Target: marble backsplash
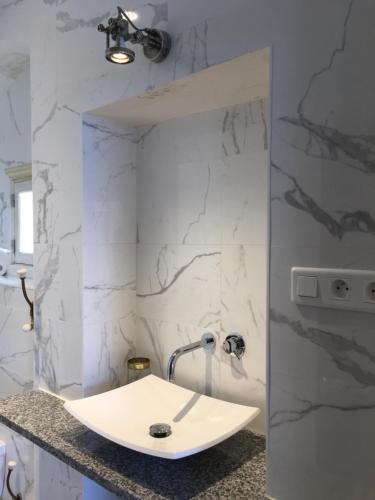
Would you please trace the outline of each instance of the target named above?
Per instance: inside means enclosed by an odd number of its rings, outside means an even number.
[[[205,330],[214,333],[219,343],[212,360],[199,351],[181,359],[178,364],[177,378],[181,385],[235,402],[259,406],[263,413],[253,425],[256,430],[265,433],[266,307],[267,256],[267,167],[268,141],[266,100],[249,103],[175,119],[142,129],[133,129],[107,119],[86,115],[83,121],[84,164],[83,275],[84,300],[83,304],[85,373],[90,375],[85,381],[86,395],[126,383],[126,359],[135,353],[151,357],[153,373],[164,377],[169,356],[177,347],[198,339]],[[248,347],[241,362],[222,353],[221,344],[227,334],[235,330],[243,335]]]
[[[177,363],[176,378],[178,383],[192,389],[232,401],[261,407],[262,413],[253,428],[261,432],[265,431],[266,317],[267,249],[267,152],[266,101],[254,102],[175,119],[157,125],[147,132],[140,130],[145,136],[138,149],[137,168],[137,352],[151,357],[155,374],[165,377],[168,357],[176,348],[199,339],[203,332],[211,332],[216,336],[217,346],[213,357],[200,351],[182,357]],[[237,332],[244,336],[247,351],[241,361],[227,356],[220,347],[227,333]]]
[[[199,351],[183,358],[178,362],[177,379],[181,385],[235,402],[259,406],[263,413],[254,424],[256,431],[265,433],[266,309],[267,254],[267,104],[264,100],[179,118],[141,129],[134,129],[111,120],[86,115],[83,122],[84,164],[83,279],[84,299],[83,304],[85,373],[90,377],[85,380],[86,395],[115,387],[126,381],[126,359],[135,353],[152,358],[152,372],[165,378],[168,358],[177,347],[195,341],[206,331],[214,333],[219,343],[212,359]],[[227,334],[235,330],[243,335],[248,347],[241,362],[222,353],[221,344]]]

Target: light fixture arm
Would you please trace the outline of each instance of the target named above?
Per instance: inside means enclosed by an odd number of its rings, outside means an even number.
[[[143,30],[139,28],[134,24],[130,18],[122,8],[118,6],[117,8],[118,10],[118,18],[121,18],[125,20],[132,26],[134,30],[139,31],[143,31]]]

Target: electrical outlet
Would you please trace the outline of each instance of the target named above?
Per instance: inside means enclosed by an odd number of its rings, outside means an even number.
[[[365,281],[364,284],[364,293],[363,297],[366,302],[374,303],[375,305],[375,281]]]
[[[375,271],[340,269],[316,268],[300,268],[294,267],[291,271],[291,300],[295,303],[301,305],[337,309],[344,309],[349,310],[375,313]]]
[[[350,296],[350,282],[344,279],[340,278],[338,279],[333,279],[330,286],[332,297],[337,300],[349,300]]]

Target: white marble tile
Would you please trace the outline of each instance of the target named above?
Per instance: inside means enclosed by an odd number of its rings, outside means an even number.
[[[141,345],[142,353],[151,359],[151,368],[152,372],[161,377],[166,378],[166,369],[168,360],[173,351],[180,346],[193,342],[199,339],[202,333],[202,328],[191,325],[164,320],[143,317],[138,315],[137,320],[137,345]],[[202,350],[198,350],[180,358],[175,372],[177,383],[182,386],[200,392],[208,394],[212,393],[214,367],[212,366],[217,364],[217,360],[211,354],[207,354]],[[219,322],[217,322],[206,329],[216,336],[219,326]]]
[[[136,130],[95,116],[83,115],[83,155],[84,169],[83,174],[84,200],[83,215],[85,244],[110,243],[136,243],[136,153],[138,137]]]
[[[60,215],[60,170],[57,164],[50,165],[43,161],[33,161],[33,185],[34,207],[34,244],[45,244],[52,243],[56,240]]]
[[[142,243],[217,244],[224,243],[260,243],[265,241],[266,214],[266,161],[267,131],[265,127],[265,101],[251,103],[175,119],[140,131],[145,137],[140,143],[137,165],[137,218],[139,238]]]
[[[80,334],[82,326],[81,323],[76,323],[69,321],[61,321],[52,325],[53,329],[58,331],[59,345],[58,349],[59,353],[58,372],[58,377],[59,395],[64,398],[69,399],[77,399],[83,397],[84,389],[82,369],[83,347],[83,339]]]
[[[37,326],[35,334],[35,347],[36,351],[35,362],[35,385],[41,388],[55,393],[69,399],[74,399],[82,396],[83,387],[82,386],[82,338],[79,334],[81,328],[81,324],[68,321],[63,321],[36,316],[36,320]]]
[[[222,184],[223,179],[222,164],[218,162],[208,160],[203,162],[185,163],[179,164],[178,169],[178,218],[177,241],[183,244],[220,244],[222,240],[221,227],[221,204],[223,187]]]
[[[158,143],[158,136],[154,137],[155,132],[152,130],[151,134],[152,138],[147,137],[152,143],[146,152],[140,149],[137,158],[137,222],[139,239],[140,243],[178,243],[178,233],[179,173],[176,167],[175,154],[166,146],[166,151],[160,151],[161,147]]]
[[[135,287],[136,273],[136,244],[119,244],[115,245],[98,245],[93,247],[86,245],[82,248],[86,257],[83,268],[84,306],[83,317],[89,324],[98,321],[114,320],[122,317],[127,313],[135,309],[135,299],[136,291]]]
[[[217,336],[218,344],[215,355],[206,357],[204,353],[195,353],[178,362],[179,382],[187,387],[230,400],[261,407],[263,411],[253,428],[258,431],[265,432],[266,297],[267,174],[266,165],[267,134],[264,102],[256,102],[172,120],[158,125],[152,129],[143,129],[144,139],[140,142],[137,170],[137,211],[140,243],[137,247],[137,350],[151,357],[155,373],[164,376],[169,355],[179,346],[199,339],[204,330],[212,332]],[[220,349],[226,334],[236,330],[243,335],[248,346],[245,358],[240,362],[228,358]]]
[[[82,500],[82,483],[83,479],[81,474],[67,465],[57,459],[42,449],[37,448],[36,459],[36,471],[38,482],[36,489],[36,497],[39,500],[49,500],[51,497],[51,492],[53,492],[53,497],[57,500]]]
[[[223,331],[237,331],[249,337],[256,337],[262,341],[265,349],[266,311],[266,299],[267,255],[267,249],[265,245],[254,246],[235,245],[231,246],[223,246],[222,255],[221,278],[221,316]]]
[[[267,200],[268,202],[266,151],[259,145],[250,153],[232,156],[223,160],[222,199],[221,215],[222,239],[223,245],[232,244],[246,244],[265,245],[267,238]]]
[[[62,243],[58,246],[54,245],[35,245],[35,275],[34,279],[35,285],[35,302],[37,314],[42,314],[42,316],[59,320],[80,321],[82,314],[81,266],[81,247],[73,241],[79,236],[72,235],[71,242]]]
[[[196,288],[190,294],[189,300],[184,294],[179,298],[180,290],[187,290],[194,285],[195,274],[181,276],[181,284],[172,285],[164,298],[156,296],[137,299],[137,345],[142,354],[151,357],[155,373],[164,377],[169,356],[177,347],[197,340],[205,330],[214,333],[218,342],[215,355],[211,357],[198,352],[178,361],[178,383],[195,390],[201,391],[232,401],[261,407],[263,411],[254,428],[258,431],[264,431],[266,346],[265,335],[266,286],[265,281],[267,256],[265,246],[224,246],[217,265],[219,276],[208,273],[207,264],[200,271],[198,287],[213,287],[216,299],[211,304],[201,299],[208,296],[207,289]],[[246,355],[241,361],[233,360],[222,352],[221,345],[226,335],[231,332],[237,332],[244,336],[247,347]],[[163,284],[164,276],[170,268],[167,264],[170,258],[167,247],[159,258],[159,265],[154,265],[159,271],[159,280]],[[145,259],[149,260],[148,247],[144,248],[141,244],[138,255],[145,253]],[[149,278],[151,290],[155,275],[143,276],[145,284]],[[139,265],[142,273],[145,269],[145,265],[141,259]],[[198,321],[193,321],[198,311],[202,311]],[[140,293],[141,283],[136,290]]]
[[[0,360],[0,392],[2,397],[32,389],[33,385],[34,348],[32,334],[23,332],[22,329],[22,324],[28,320],[26,311],[24,320],[19,311],[0,308],[1,313],[0,328],[0,347],[1,351]]]
[[[109,320],[105,322],[98,322],[85,324],[84,342],[85,346],[83,362],[84,376],[85,396],[88,396],[116,388],[127,383],[128,378],[127,367],[127,360],[136,354],[135,348],[136,328],[136,317],[135,312],[131,312],[116,320]]]
[[[137,252],[137,314],[145,317],[181,323],[206,328],[213,318],[219,314],[220,306],[220,269],[221,249],[217,246],[178,245],[174,246],[138,245]]]

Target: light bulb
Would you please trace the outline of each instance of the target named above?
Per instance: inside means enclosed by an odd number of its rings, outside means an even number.
[[[113,61],[114,62],[121,64],[127,63],[129,60],[129,56],[126,54],[119,52],[117,53],[115,53],[111,54],[111,58]]]

